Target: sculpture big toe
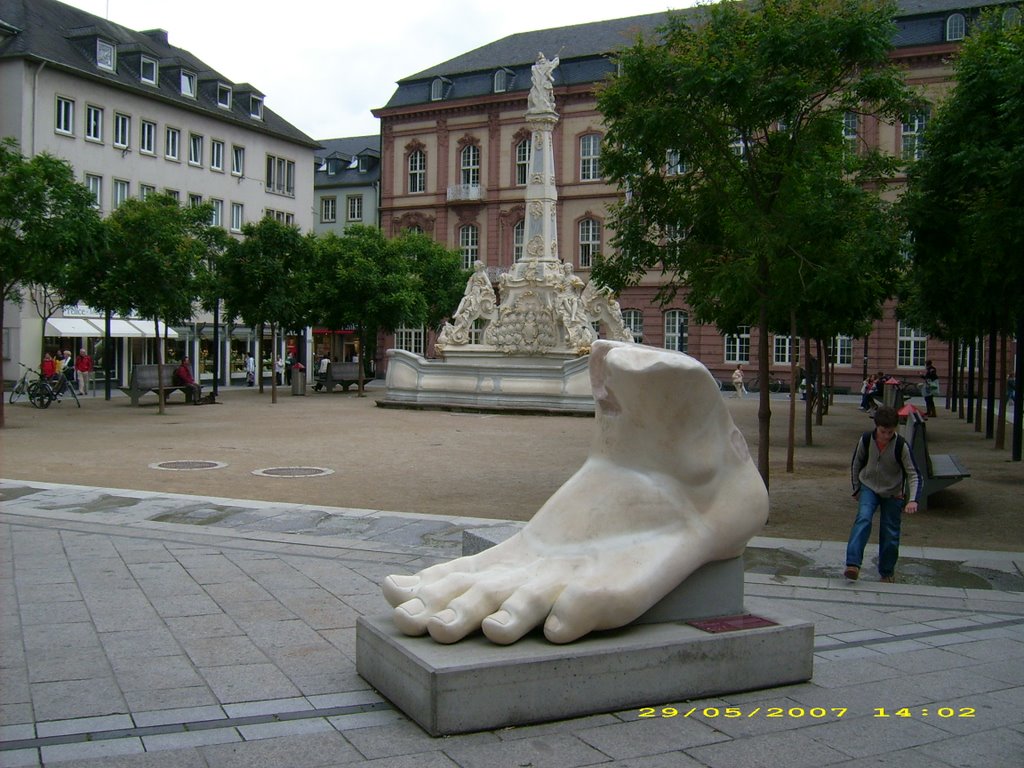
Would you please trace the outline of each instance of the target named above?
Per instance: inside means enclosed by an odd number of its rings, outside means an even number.
[[[486,551],[427,568],[417,574],[388,576],[382,585],[397,627],[408,636],[429,633],[436,642],[452,643],[479,629],[494,643],[510,644],[540,625],[550,642],[569,643],[592,631],[622,627],[639,617],[703,564],[740,555],[750,538],[762,528],[768,515],[768,494],[721,396],[718,384],[703,365],[686,354],[621,342],[596,341],[591,352],[590,373],[596,406],[595,433],[588,459],[542,507],[519,533]]]

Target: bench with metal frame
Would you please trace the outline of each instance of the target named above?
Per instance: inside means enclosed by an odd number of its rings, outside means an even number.
[[[901,432],[911,448],[915,463],[922,476],[922,488],[919,509],[923,511],[928,508],[927,500],[929,496],[971,476],[969,471],[954,454],[933,454],[928,451],[927,440],[926,423],[920,413],[914,411],[909,414],[905,425],[901,428]]]
[[[140,364],[133,367],[131,372],[129,386],[118,388],[129,396],[133,406],[139,406],[141,396],[149,392],[159,393],[158,364]],[[174,391],[179,390],[185,393],[185,403],[191,403],[193,399],[193,389],[190,385],[174,384],[174,373],[178,366],[174,364],[163,364],[163,390],[165,394],[165,398]]]

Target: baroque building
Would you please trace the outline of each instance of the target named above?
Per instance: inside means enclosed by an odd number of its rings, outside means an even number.
[[[192,53],[173,45],[166,30],[135,31],[54,0],[0,0],[0,136],[16,139],[24,156],[46,152],[70,162],[77,178],[93,192],[96,209],[107,215],[130,197],[143,197],[158,191],[172,194],[185,205],[209,201],[214,207],[214,222],[237,234],[245,223],[269,216],[307,231],[313,228],[314,151],[318,144],[265,105],[265,95],[252,84],[231,82]],[[44,322],[28,296],[21,307],[8,303],[5,314],[3,376],[10,381],[20,375],[19,361],[36,367],[44,351],[85,348],[97,358],[101,353],[105,319],[86,306],[64,307]],[[152,324],[129,317],[114,319],[112,359],[117,382],[126,382],[132,365],[156,360]],[[191,356],[203,380],[212,379],[213,331],[211,318],[199,314],[191,325],[171,330],[175,337],[170,354]],[[254,330],[224,323],[220,330],[221,383],[243,379],[242,354],[254,350]]]
[[[666,20],[666,13],[658,13],[511,35],[403,79],[387,104],[373,113],[381,119],[381,225],[387,236],[415,228],[462,252],[465,268],[480,259],[493,281],[509,270],[523,247],[524,201],[531,138],[524,119],[530,85],[530,68],[539,51],[560,57],[553,88],[560,120],[554,131],[555,172],[558,194],[559,256],[586,280],[595,255],[609,250],[608,207],[621,193],[603,178],[600,147],[605,129],[596,105],[595,88],[615,71],[614,52],[634,41],[640,32],[649,39]],[[934,104],[949,90],[953,74],[950,59],[983,7],[1000,6],[1010,19],[1020,15],[1016,4],[989,0],[900,0],[895,25],[893,59],[905,70],[907,81]],[[683,295],[664,308],[655,301],[660,276],[653,272],[618,296],[626,326],[644,343],[688,352],[702,361],[719,380],[726,381],[738,363],[756,369],[757,329],[743,327],[738,334],[722,334],[717,327],[693,322]],[[932,356],[943,377],[946,372],[946,346],[897,320],[892,302],[867,338],[839,337],[831,341],[836,388],[858,391],[865,372],[880,371],[918,382],[926,359]],[[843,131],[850,144],[878,147],[910,163],[923,151],[922,134],[931,111],[926,108],[896,124],[849,115]],[[432,356],[433,329],[403,328],[384,344]],[[790,366],[788,337],[772,335],[772,377],[788,381]],[[907,177],[894,179],[896,192]],[[678,12],[699,15],[700,7]]]

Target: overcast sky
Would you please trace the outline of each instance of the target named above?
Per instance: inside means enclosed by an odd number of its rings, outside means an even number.
[[[698,4],[695,0],[491,0],[219,0],[63,0],[70,4],[135,30],[162,28],[168,31],[170,44],[188,50],[233,82],[249,82],[266,94],[266,105],[313,138],[319,139],[379,133],[378,122],[369,111],[386,103],[395,90],[396,81],[513,33],[663,11]]]

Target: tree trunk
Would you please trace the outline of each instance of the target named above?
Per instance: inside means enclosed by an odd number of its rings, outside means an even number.
[[[256,343],[256,365],[257,369],[256,374],[258,382],[258,390],[260,394],[264,393],[263,363],[262,365],[263,358],[264,346],[263,342],[264,334],[264,323],[260,323],[257,330],[258,336]]]
[[[977,381],[976,398],[974,416],[974,431],[981,433],[981,419],[984,400],[983,394],[985,386],[985,344],[982,336],[976,337],[977,353]]]
[[[828,362],[826,356],[823,351],[823,345],[821,339],[815,339],[818,363],[815,379],[815,425],[820,426],[823,424],[823,415],[825,410],[825,406],[824,402],[825,398],[824,383],[826,379],[824,375],[827,371]]]
[[[1022,386],[1022,374],[1024,374],[1024,329],[1024,313],[1018,315],[1016,331],[1016,349],[1014,373],[1016,384],[1014,391],[1014,420],[1012,446],[1012,460],[1018,462],[1022,460],[1022,444],[1024,436],[1024,399],[1024,392]]]
[[[797,342],[796,337],[797,331],[795,311],[791,311],[791,317],[789,345],[790,367],[790,397],[788,417],[787,462],[786,469],[787,473],[793,473],[795,469],[795,431],[797,388],[796,380],[797,376]]]
[[[276,323],[271,322],[270,326],[271,332],[272,347],[271,354],[272,369],[271,386],[271,398],[272,404],[276,404],[277,400],[278,352],[277,328]]]
[[[364,371],[365,359],[364,351],[365,347],[364,332],[364,326],[360,323],[357,327],[357,339],[358,343],[357,356],[357,397],[365,397],[364,384]]]
[[[159,331],[159,322],[158,318],[154,317],[154,333],[156,348],[156,355],[158,367],[157,381],[158,385],[158,408],[161,415],[165,414],[165,395],[163,375],[164,373],[163,365],[164,361],[164,347],[161,343]]]
[[[995,407],[996,365],[997,359],[996,344],[997,334],[994,321],[989,333],[988,368],[988,384],[986,396],[986,418],[985,435],[986,439],[993,439],[995,430]]]
[[[972,339],[968,347],[968,351],[966,399],[966,421],[973,424],[974,416],[974,383],[975,385],[974,373],[976,362],[976,340]]]
[[[758,468],[766,489],[770,488],[770,426],[771,416],[769,382],[769,361],[768,314],[766,301],[762,300],[759,307],[758,362],[758,369],[761,385],[759,391],[758,426]],[[762,258],[762,286],[767,286],[767,266]]]
[[[804,380],[804,389],[805,405],[804,410],[805,432],[805,446],[813,446],[813,407],[812,384],[809,367],[811,352],[809,338],[804,338],[804,369],[805,373]]]
[[[1007,409],[1008,404],[1006,387],[1007,383],[1007,354],[1008,350],[1007,337],[1004,332],[1000,337],[999,364],[999,385],[998,389],[999,405],[999,417],[996,427],[994,447],[999,450],[1005,449],[1005,440]]]

